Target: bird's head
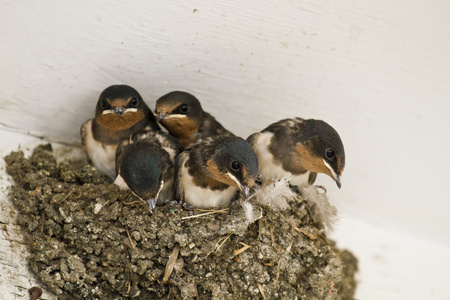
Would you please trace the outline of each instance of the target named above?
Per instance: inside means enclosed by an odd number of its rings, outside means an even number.
[[[203,110],[199,101],[196,97],[186,92],[178,91],[173,91],[161,97],[156,101],[155,114],[157,120],[171,133],[175,132],[175,136],[177,136],[176,132],[180,126],[180,129],[187,131],[197,129],[201,123]]]
[[[167,171],[169,166],[163,156],[164,154],[160,148],[159,150],[158,145],[137,141],[137,142],[129,144],[123,151],[119,168],[119,173],[135,195],[148,204],[151,210],[154,211],[158,197],[164,185],[164,176]]]
[[[225,184],[238,188],[243,193],[246,198],[248,197],[250,188],[254,185],[258,172],[258,164],[256,155],[251,145],[240,137],[214,137],[217,141],[215,152],[207,162],[207,168],[210,175],[216,180]]]
[[[302,131],[302,136],[300,140],[296,141],[295,148],[296,153],[298,153],[298,159],[301,165],[308,170],[314,172],[327,174],[334,180],[339,188],[341,187],[341,182],[340,178],[343,172],[345,165],[345,153],[343,144],[339,135],[336,130],[324,121],[311,119],[303,121],[305,127]]]
[[[133,88],[127,85],[112,85],[104,90],[97,101],[95,118],[98,123],[105,128],[111,130],[122,130],[130,128],[139,121],[146,117],[146,113],[149,109],[138,92]]]

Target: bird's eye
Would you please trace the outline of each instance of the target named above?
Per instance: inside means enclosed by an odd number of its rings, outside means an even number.
[[[186,113],[188,110],[188,105],[186,104],[182,104],[180,107],[180,111],[184,113]]]
[[[137,106],[138,102],[138,99],[135,97],[134,97],[130,100],[130,104],[133,106]]]
[[[331,159],[332,158],[335,156],[335,153],[333,149],[330,148],[326,150],[326,157]]]
[[[102,108],[106,108],[108,105],[107,101],[105,100],[107,99],[102,99],[101,102],[101,106]]]
[[[240,169],[240,165],[238,161],[232,161],[231,166],[232,169],[237,171],[238,170]]]

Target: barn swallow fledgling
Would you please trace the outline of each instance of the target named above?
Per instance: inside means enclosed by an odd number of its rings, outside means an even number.
[[[161,131],[149,131],[136,133],[127,140],[123,140],[117,149],[116,158],[116,163],[117,177],[114,183],[124,190],[130,188],[136,196],[148,204],[151,210],[154,211],[156,204],[161,205],[167,200],[174,200],[173,188],[174,178],[174,162],[175,158],[183,149],[182,145],[173,137]]]
[[[139,93],[132,87],[125,85],[112,85],[104,90],[101,94],[98,100],[95,111],[95,118],[87,121],[81,126],[80,132],[82,145],[88,159],[98,171],[107,176],[112,180],[116,177],[115,168],[115,155],[118,144],[124,139],[129,138],[132,134],[142,130],[160,130],[160,129],[153,114],[143,100]]]
[[[235,198],[237,191],[241,191],[247,199],[249,193],[249,189],[254,185],[256,177],[258,173],[258,165],[257,158],[250,144],[241,138],[233,136],[214,136],[198,141],[179,155],[176,161],[175,190],[176,198],[198,208],[210,208],[228,204]]]
[[[187,147],[198,140],[217,135],[234,136],[231,132],[227,130],[212,116],[203,110],[198,99],[189,93],[180,91],[173,91],[159,98],[156,102],[155,113],[159,122],[168,130],[170,134],[179,139],[183,146]]]
[[[291,183],[300,187],[304,187],[314,182],[318,173],[323,173],[328,175],[333,178],[339,188],[341,187],[340,177],[345,167],[345,154],[343,144],[338,133],[330,125],[323,121],[311,119],[306,120],[299,118],[284,119],[270,125],[259,133],[255,133],[248,137],[247,141],[252,145],[258,158],[259,168],[259,173],[265,177],[276,179],[288,178]]]

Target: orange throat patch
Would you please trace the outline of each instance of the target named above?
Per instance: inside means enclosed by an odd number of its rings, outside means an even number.
[[[239,188],[235,182],[228,176],[227,175],[220,172],[217,166],[214,162],[210,161],[209,160],[207,164],[208,166],[207,168],[211,175],[212,175],[212,179],[214,180],[233,187]]]
[[[191,143],[195,142],[195,135],[200,125],[187,118],[174,118],[172,119],[165,119],[160,121],[163,126],[168,130],[170,134],[179,139],[185,148],[191,144]]]
[[[105,128],[109,130],[124,130],[130,128],[145,117],[144,113],[141,111],[134,112],[129,112],[119,116],[113,113],[107,114],[103,114],[97,117],[96,120],[98,124]]]
[[[312,151],[305,146],[300,143],[296,143],[295,152],[299,155],[294,159],[294,163],[300,165],[298,166],[309,171],[319,173],[323,173],[328,175],[332,177],[330,171],[325,165],[322,158],[317,156],[312,153]]]

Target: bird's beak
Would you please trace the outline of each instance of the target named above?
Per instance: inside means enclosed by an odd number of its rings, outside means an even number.
[[[157,113],[156,115],[155,113],[156,120],[159,121],[164,119],[167,118],[168,114],[166,113]]]
[[[142,201],[146,203],[148,203],[147,204],[151,211],[153,213],[155,210],[158,197],[158,194],[156,197],[148,199],[145,199],[141,197],[132,190],[131,193]]]
[[[147,203],[152,213],[155,211],[157,201],[157,197],[153,198],[146,200]]]
[[[103,111],[103,114],[114,114],[120,116],[125,113],[135,111],[137,111],[137,109],[133,108],[129,108],[127,109],[122,106],[115,106],[110,109],[106,110]]]
[[[244,195],[244,196],[246,200],[249,196],[249,194],[250,188],[248,186],[242,185],[236,177],[229,172],[227,172],[227,175],[235,182],[239,189]]]
[[[336,178],[333,178],[335,181],[339,189],[341,188],[341,181],[339,176],[337,174]]]
[[[241,191],[243,192],[245,199],[248,199],[249,195],[250,188],[247,186],[240,186],[242,187]]]
[[[118,107],[114,107],[113,112],[115,114],[120,116],[121,115],[125,112],[126,109],[125,108],[121,106],[116,106]]]
[[[158,121],[166,119],[177,119],[186,118],[187,116],[183,114],[174,114],[164,113],[160,113],[156,115],[156,120]]]
[[[336,173],[330,165],[324,160],[323,161],[325,165],[328,169],[330,172],[331,176],[336,183],[339,189],[341,188],[341,181],[340,176],[336,174]]]
[[[156,206],[159,195],[164,185],[164,180],[161,180],[161,182],[157,193],[155,197],[154,198],[148,199],[146,201],[152,213],[155,211]]]

